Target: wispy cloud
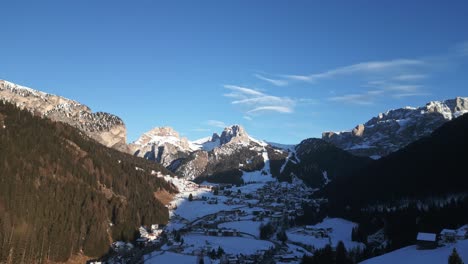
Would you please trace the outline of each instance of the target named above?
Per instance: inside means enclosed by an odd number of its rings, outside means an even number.
[[[468,41],[464,41],[466,42],[459,43],[459,44],[455,46],[455,52],[457,56],[468,56]]]
[[[428,77],[427,75],[423,74],[403,74],[401,75],[395,76],[393,79],[397,81],[416,81],[424,79]]]
[[[268,78],[262,75],[258,74],[254,74],[255,77],[259,79],[267,82],[276,86],[284,86],[288,85],[288,81],[284,80]]]
[[[393,98],[400,98],[418,96],[426,96],[431,94],[422,90],[423,86],[414,84],[403,84],[391,83],[384,81],[373,81],[368,83],[365,87],[369,87],[374,89],[359,93],[347,94],[328,98],[329,101],[347,103],[347,104],[368,105],[372,105],[379,99],[392,97]]]
[[[416,96],[427,96],[431,95],[431,93],[425,92],[415,92],[413,93],[399,93],[391,95],[392,97],[397,98],[411,97]]]
[[[208,125],[214,127],[223,128],[227,127],[227,123],[226,125],[223,121],[213,120],[209,120],[205,123]]]
[[[244,110],[247,115],[258,113],[274,112],[281,113],[290,113],[294,112],[294,108],[297,104],[296,100],[286,97],[275,96],[250,88],[232,85],[224,85],[225,88],[231,91],[230,93],[223,95],[227,97],[233,98],[232,104],[240,106]]]
[[[394,59],[396,60],[382,61],[376,61],[364,62],[341,67],[326,71],[307,75],[284,75],[285,78],[292,80],[299,81],[316,82],[323,79],[329,79],[340,76],[346,75],[359,74],[376,73],[380,73],[390,71],[400,71],[404,68],[426,65],[423,60],[406,59]]]
[[[233,91],[234,92],[230,94],[226,94],[225,96],[232,97],[238,97],[240,93],[241,94],[251,96],[262,96],[263,94],[263,93],[254,89],[244,87],[233,85],[224,85],[225,88]]]
[[[259,112],[265,112],[272,111],[280,113],[292,113],[293,111],[290,107],[280,106],[263,106],[261,107],[257,107],[247,112],[249,114],[251,114]]]
[[[364,93],[358,94],[350,94],[339,96],[330,97],[329,100],[331,101],[345,103],[349,104],[366,105],[372,105],[374,102],[374,97],[380,94],[378,93],[374,93],[373,91],[369,91]]]

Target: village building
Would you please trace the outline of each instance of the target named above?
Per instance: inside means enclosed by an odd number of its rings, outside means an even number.
[[[443,229],[440,233],[440,238],[442,242],[448,243],[452,243],[456,241],[457,231],[452,229]]]
[[[424,233],[420,232],[417,236],[417,247],[419,250],[430,249],[434,249],[438,246],[437,241],[437,235],[433,233]]]

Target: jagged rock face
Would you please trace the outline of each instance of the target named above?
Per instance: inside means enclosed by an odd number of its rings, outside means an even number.
[[[264,162],[261,155],[264,149],[259,143],[251,139],[243,127],[235,125],[225,128],[220,137],[216,132],[211,137],[194,143],[200,149],[184,159],[180,159],[175,165],[170,167],[176,174],[189,179],[195,179],[199,177],[215,175],[219,173],[230,171],[253,171],[263,168]]]
[[[233,125],[233,126],[225,128],[220,137],[220,145],[229,144],[246,143],[250,142],[250,141],[249,137],[244,128],[238,125]]]
[[[446,122],[463,114],[468,112],[468,98],[458,97],[457,98],[440,102],[436,101],[430,102],[423,107],[415,108],[408,107],[399,109],[391,110],[385,113],[381,113],[364,124],[359,125],[350,132],[323,132],[322,139],[350,152],[353,154],[361,156],[384,156],[404,147],[412,142],[429,135],[436,129]]]
[[[136,141],[129,146],[134,155],[146,158],[147,159],[156,161],[167,167],[174,166],[177,164],[171,164],[175,161],[189,156],[194,149],[186,138],[181,138],[179,134],[173,129],[169,127],[161,127],[159,128],[155,128],[144,134]]]
[[[72,100],[62,97],[42,92],[29,88],[17,85],[13,83],[2,80],[0,80],[0,100],[7,101],[15,104],[20,108],[28,110],[34,114],[49,118],[55,121],[66,123],[71,125],[79,129],[98,142],[108,147],[112,147],[121,150],[126,149],[126,128],[122,120],[118,117],[114,115],[102,112],[93,113],[89,107]]]
[[[236,125],[225,128],[221,135],[215,133],[210,137],[191,142],[184,138],[181,138],[177,132],[170,128],[157,128],[146,133],[130,146],[135,155],[139,156],[159,162],[178,175],[185,178],[194,179],[201,177],[207,177],[224,173],[225,176],[232,172],[238,176],[243,171],[250,171],[261,170],[264,166],[264,159],[262,154],[266,152],[266,144],[251,138],[249,136],[243,127]]]
[[[231,171],[254,171],[262,169],[264,165],[264,161],[262,155],[263,151],[265,151],[263,147],[254,142],[251,142],[247,145],[243,144],[226,144],[215,148],[211,151],[207,151],[201,150],[197,151],[185,159],[180,161],[180,165],[173,171],[178,175],[190,179],[195,179],[199,177],[205,177]]]

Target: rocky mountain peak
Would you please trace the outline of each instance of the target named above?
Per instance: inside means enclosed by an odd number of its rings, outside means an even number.
[[[170,127],[157,127],[143,134],[140,138],[130,145],[131,152],[136,155],[150,160],[154,160],[168,167],[176,160],[188,156],[194,149],[194,148],[187,138],[181,137],[177,131]]]
[[[225,128],[220,137],[220,144],[222,145],[230,143],[235,143],[233,144],[240,143],[248,143],[250,140],[249,136],[243,127],[239,125],[232,125],[234,126],[227,127]]]
[[[355,127],[352,131],[352,134],[355,136],[359,137],[363,136],[365,128],[366,127],[362,124],[359,124],[359,125]]]
[[[114,115],[102,112],[93,113],[89,107],[75,101],[59,96],[43,92],[9,82],[4,80],[0,80],[0,100],[12,103],[21,108],[40,116],[49,118],[55,121],[69,124],[79,129],[95,140],[108,147],[113,147],[119,149],[124,149],[126,145],[126,129],[122,120],[118,117]]]
[[[324,132],[321,138],[340,148],[347,150],[355,155],[366,156],[384,156],[401,148],[422,137],[427,136],[444,123],[463,114],[468,112],[468,98],[464,97],[456,97],[456,98],[443,101],[432,101],[423,106],[418,108],[408,107],[390,110],[375,117],[363,124],[357,126],[350,131],[340,132]]]
[[[173,138],[181,140],[179,133],[172,128],[170,127],[156,127],[143,134],[134,144],[145,145],[152,142],[150,141],[157,141],[159,138],[159,141],[164,140],[164,138]]]

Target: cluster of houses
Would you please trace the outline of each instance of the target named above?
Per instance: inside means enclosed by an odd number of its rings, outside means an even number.
[[[333,228],[316,228],[313,226],[307,225],[304,227],[304,231],[307,235],[316,237],[317,238],[325,238],[329,237],[329,234],[333,232]]]
[[[204,231],[204,235],[211,236],[227,237],[240,236],[240,233],[235,229],[223,228],[220,228],[216,229],[205,229]]]
[[[427,233],[419,232],[417,236],[417,243],[418,249],[432,249],[436,248],[440,245],[448,244],[456,242],[458,240],[464,240],[468,239],[468,224],[458,229],[443,229],[439,234],[433,233]]]

